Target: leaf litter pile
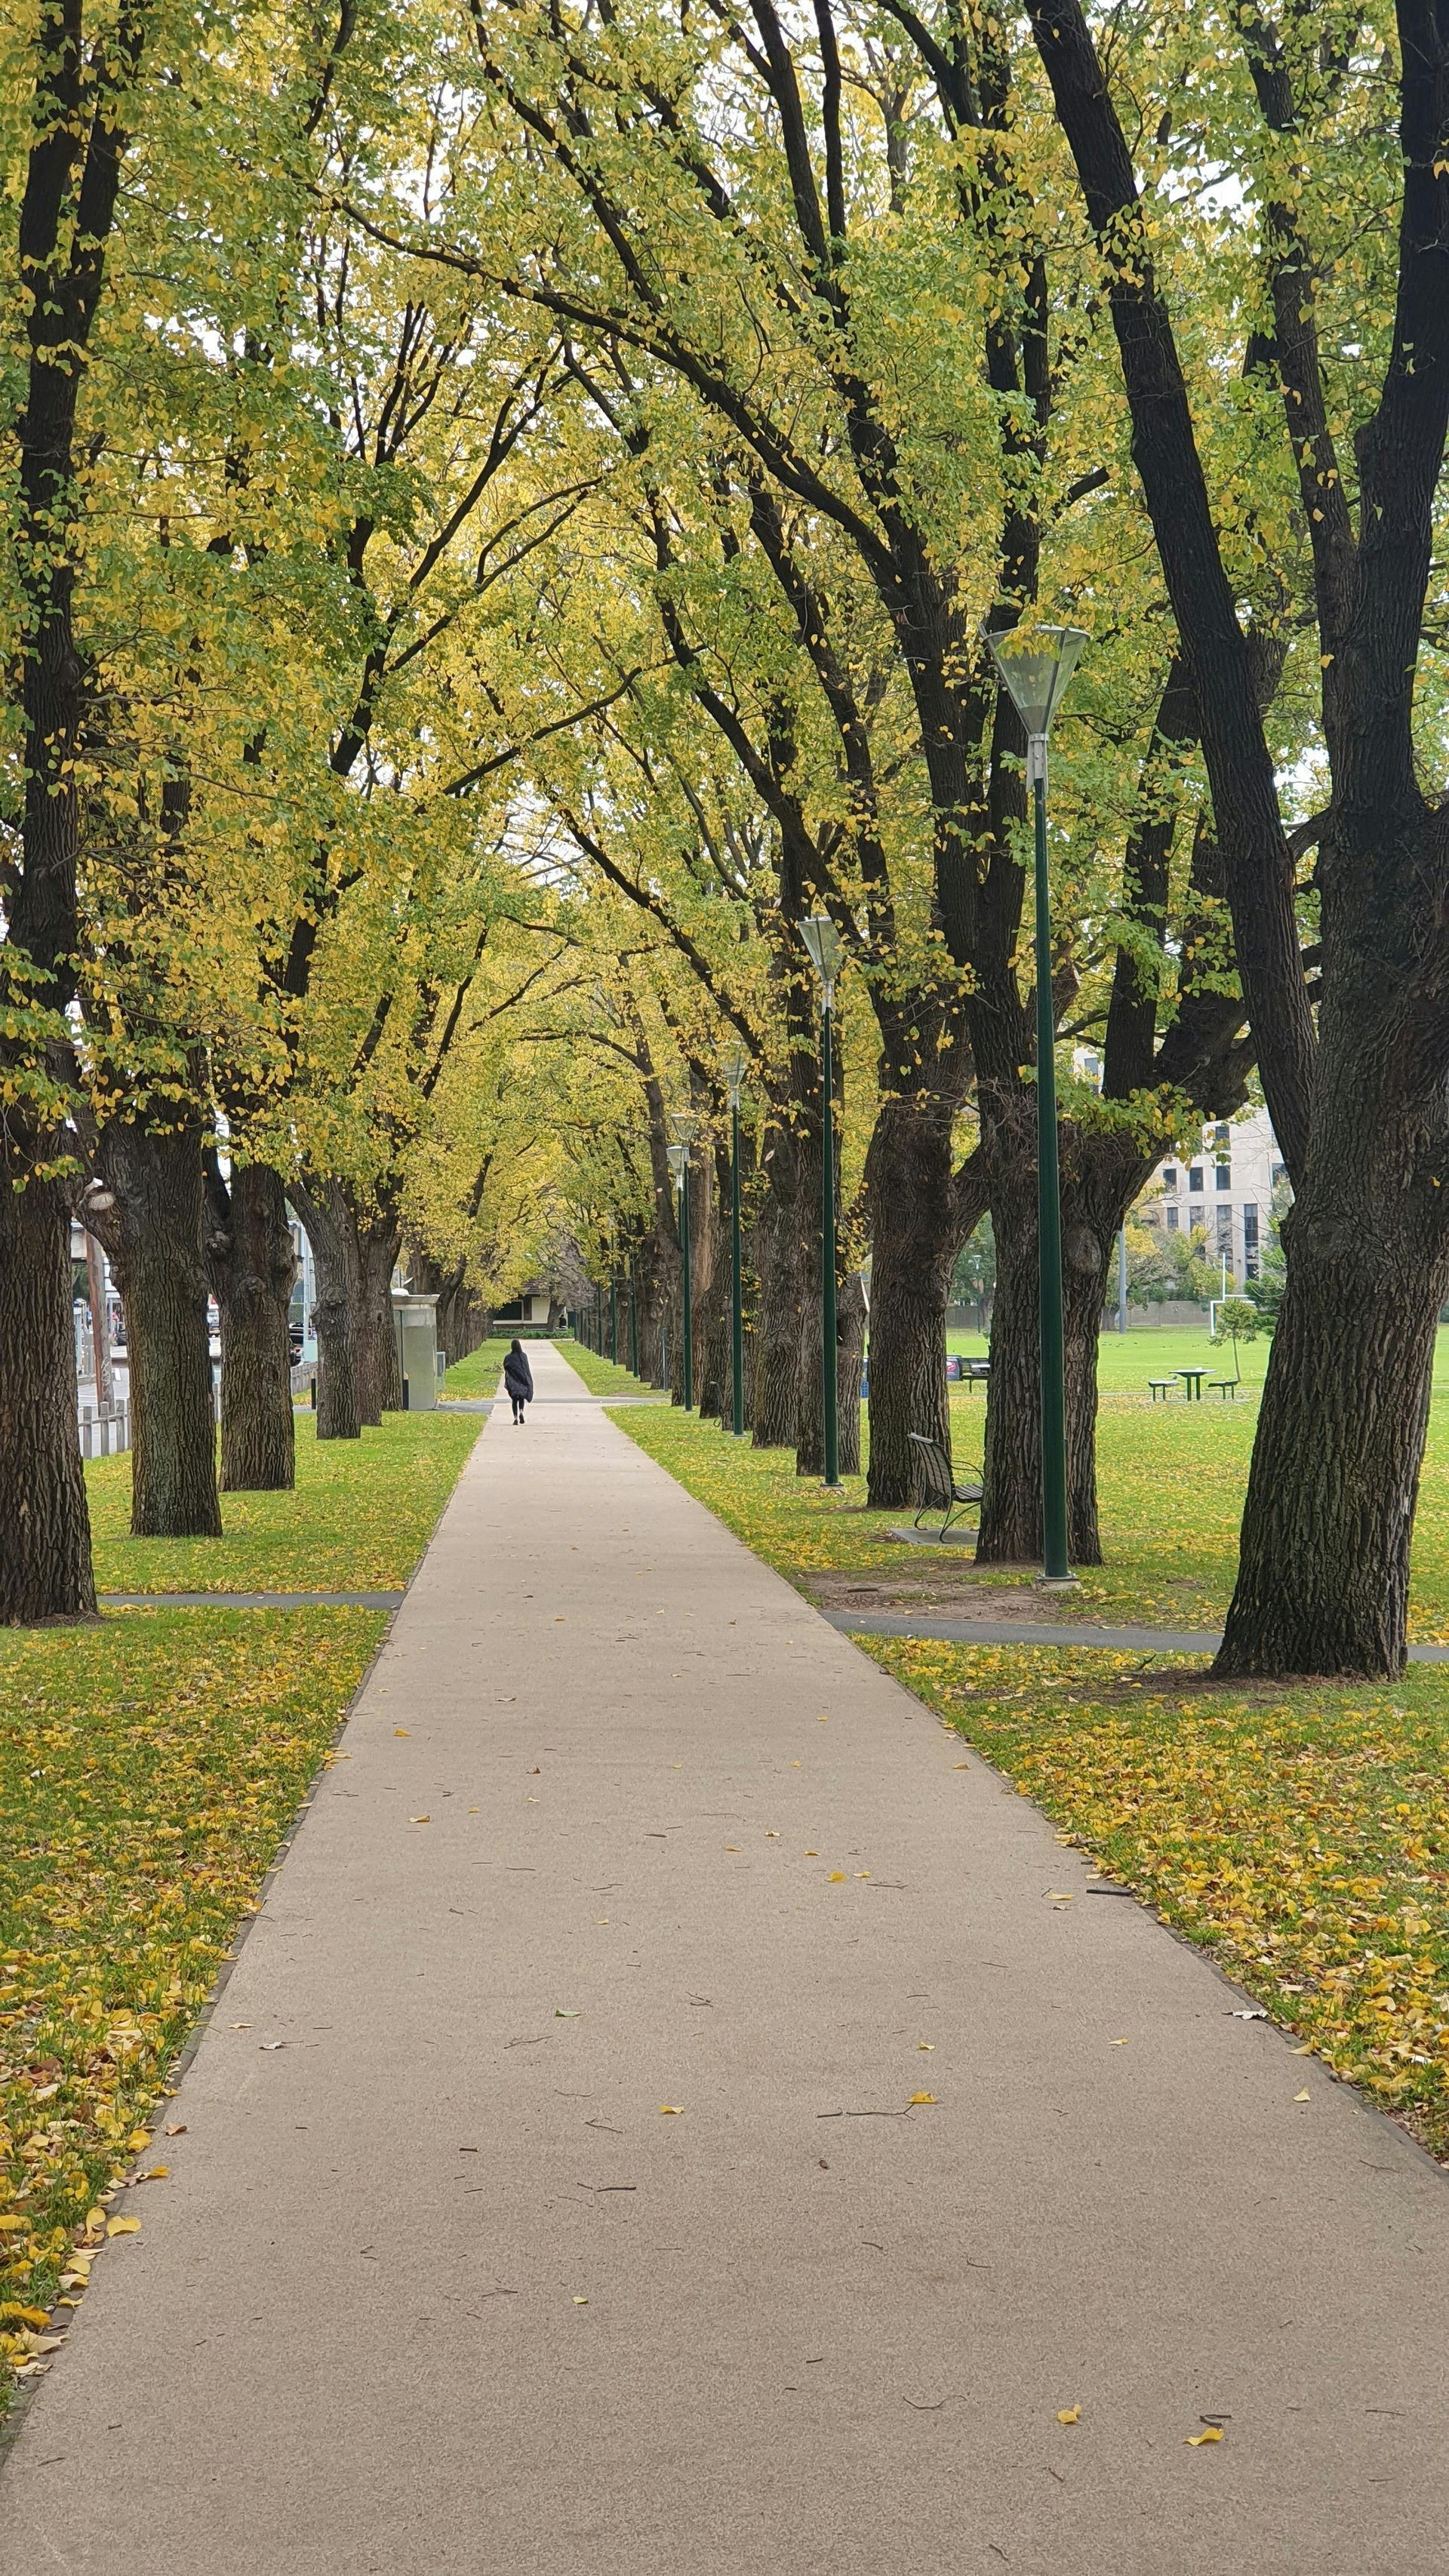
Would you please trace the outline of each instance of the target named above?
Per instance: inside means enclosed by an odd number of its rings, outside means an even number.
[[[863,1638],[856,1642],[938,1712],[1116,1880],[1205,1949],[1334,2070],[1402,2119],[1440,2160],[1449,2159],[1449,1667],[1416,1667],[1395,1684],[1204,1687],[1199,1676],[1160,1670],[1144,1676],[1141,1655],[973,1647]]]
[[[139,2222],[107,2219],[107,2199],[150,2143],[148,2123],[172,2061],[189,2033],[384,1626],[378,1613],[322,1609],[279,1613],[148,1609],[113,1614],[95,1626],[0,1633],[0,2409],[10,2373],[42,2368],[51,2310],[80,2297],[95,2250]]]

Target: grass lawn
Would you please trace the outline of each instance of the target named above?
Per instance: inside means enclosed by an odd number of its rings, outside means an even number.
[[[597,1355],[580,1343],[569,1341],[560,1345],[561,1354],[576,1371],[590,1391],[599,1394],[639,1394],[658,1393],[647,1382],[634,1376],[626,1366],[613,1363],[609,1358]],[[627,1344],[627,1334],[621,1337]]]
[[[1230,1402],[1150,1401],[1146,1379],[1184,1365],[1218,1365],[1204,1333],[1156,1331],[1103,1337],[1098,1432],[1099,1498],[1105,1564],[1080,1570],[1081,1591],[1051,1614],[1192,1628],[1220,1625],[1230,1598],[1266,1345],[1242,1345],[1243,1372],[1253,1391]],[[758,1452],[672,1407],[620,1414],[621,1425],[779,1570],[809,1586],[827,1574],[917,1583],[928,1577],[938,1596],[990,1586],[1021,1588],[1020,1569],[974,1569],[970,1549],[906,1550],[886,1534],[911,1523],[908,1509],[876,1514],[863,1509],[863,1480],[849,1480],[840,1499],[795,1474],[789,1451]],[[1449,1331],[1441,1331],[1416,1527],[1410,1624],[1417,1639],[1449,1639]],[[980,1464],[985,1395],[961,1388],[952,1393],[953,1447],[959,1468]]]
[[[1206,1686],[1190,1666],[1145,1677],[1141,1657],[860,1639],[865,1650],[907,1684],[1119,1882],[1132,1886],[1173,1926],[1204,1947],[1315,2054],[1404,2119],[1437,2157],[1449,2160],[1449,1669],[1415,1668],[1395,1685]]]
[[[6,1826],[0,1854],[0,2359],[28,2369],[57,2297],[77,2301],[92,2252],[105,2244],[109,2188],[146,2158],[150,2120],[170,2064],[187,2036],[386,1623],[379,1613],[319,1609],[278,1613],[160,1608],[114,1612],[95,1625],[0,1633],[0,1791]],[[165,2166],[165,2138],[156,2136],[153,2162]]]
[[[296,1486],[292,1493],[223,1494],[221,1540],[132,1539],[129,1535],[131,1465],[129,1454],[87,1466],[97,1585],[102,1591],[149,1592],[398,1588],[409,1579],[483,1422],[479,1415],[391,1414],[356,1441],[317,1442],[311,1413],[297,1415]]]
[[[492,1397],[496,1394],[503,1361],[513,1339],[510,1335],[490,1337],[465,1359],[448,1367],[442,1389],[443,1398]]]

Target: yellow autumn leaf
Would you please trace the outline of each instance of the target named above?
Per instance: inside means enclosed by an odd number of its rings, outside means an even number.
[[[396,1738],[410,1738],[410,1730],[404,1727],[396,1727],[393,1731]]]
[[[107,2221],[106,2234],[110,2237],[139,2233],[142,2229],[142,2222],[136,2217],[114,2217]]]
[[[422,1814],[410,1817],[409,1821],[415,1824],[427,1824],[430,1820],[430,1814],[426,1812]]]
[[[1073,2425],[1080,2421],[1081,2409],[1079,2405],[1057,2411],[1057,2421],[1063,2425]]]
[[[1311,2098],[1309,2090],[1305,2089],[1295,2095],[1294,2099],[1295,2103],[1307,2103]]]
[[[910,2097],[910,2106],[935,2104],[937,2098],[932,2093],[925,2091],[918,2091]]]
[[[845,1883],[846,1874],[840,1871],[836,1871],[828,1874],[828,1883]]]
[[[137,2177],[138,2181],[147,2182],[167,2178],[170,2172],[169,2165],[161,2164],[149,2168]]]
[[[660,2106],[662,2116],[678,2116],[682,2115],[683,2106],[670,2105],[666,2104]]]
[[[1221,2427],[1207,2426],[1194,2435],[1185,2437],[1185,2446],[1198,2447],[1203,2445],[1220,2443],[1224,2437]]]

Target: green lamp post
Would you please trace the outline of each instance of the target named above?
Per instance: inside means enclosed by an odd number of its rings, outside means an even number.
[[[983,633],[999,677],[1016,706],[1027,734],[1027,776],[1033,796],[1035,849],[1035,940],[1039,1267],[1039,1324],[1043,1534],[1043,1581],[1047,1586],[1071,1584],[1068,1535],[1060,1196],[1047,835],[1047,745],[1051,724],[1087,638],[1082,629],[1041,626]]]
[[[843,944],[837,928],[827,916],[811,915],[799,924],[801,936],[822,984],[822,1348],[821,1352],[823,1424],[824,1482],[827,1489],[840,1487],[838,1457],[838,1393],[836,1283],[836,1227],[833,1128],[833,1065],[832,1042],[833,992],[843,958]]]
[[[678,1194],[680,1243],[682,1269],[683,1383],[684,1404],[686,1411],[693,1408],[692,1278],[689,1194],[689,1154],[700,1123],[693,1112],[675,1112],[668,1120],[676,1140],[668,1149],[668,1158]]]
[[[735,1047],[725,1058],[723,1068],[731,1109],[732,1129],[731,1152],[732,1201],[731,1216],[732,1285],[732,1432],[737,1439],[744,1437],[743,1326],[740,1160],[740,1111],[742,1094],[750,1063],[742,1047]]]

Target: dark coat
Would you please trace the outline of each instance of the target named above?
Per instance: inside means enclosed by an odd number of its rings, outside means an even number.
[[[515,1353],[511,1348],[505,1358],[503,1371],[505,1386],[510,1397],[532,1400],[534,1396],[534,1385],[527,1356],[521,1351]]]

